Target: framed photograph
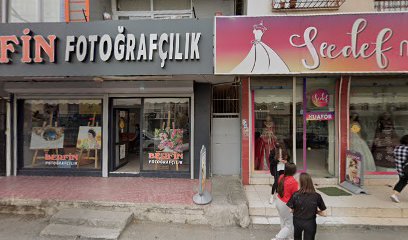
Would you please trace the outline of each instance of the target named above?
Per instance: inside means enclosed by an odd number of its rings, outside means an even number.
[[[32,130],[31,136],[30,149],[34,150],[43,149],[58,149],[63,148],[64,140],[64,129],[60,127],[34,127]]]
[[[101,141],[102,137],[101,133],[102,135],[101,127],[80,126],[78,135],[77,146],[78,149],[87,149],[85,150],[92,149],[101,149],[102,142]]]

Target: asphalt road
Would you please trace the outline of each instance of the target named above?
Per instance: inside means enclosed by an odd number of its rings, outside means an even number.
[[[236,227],[220,228],[212,228],[208,226],[196,225],[192,225],[143,222],[139,222],[135,221],[127,227],[120,239],[123,240],[176,240],[206,240],[210,239],[219,240],[250,240],[254,239],[258,240],[268,240],[272,238],[277,231],[276,227],[264,226],[252,226],[246,229]],[[347,228],[335,227],[333,228],[320,228],[318,231],[317,239],[322,240],[343,240],[347,239],[354,240],[382,240],[386,239],[391,240],[406,240],[408,235],[408,229],[396,228],[375,228],[371,229],[361,228]],[[22,215],[10,215],[0,214],[0,240],[40,240],[39,235],[40,231],[49,223],[46,218]]]

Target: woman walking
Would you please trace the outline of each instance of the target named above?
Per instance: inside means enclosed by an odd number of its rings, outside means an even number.
[[[285,166],[285,170],[284,174],[279,177],[277,191],[278,195],[276,201],[276,206],[280,219],[281,229],[277,235],[271,240],[280,240],[291,239],[293,235],[293,218],[290,209],[286,204],[292,196],[298,189],[298,184],[293,176],[296,172],[296,165],[292,163],[287,163]]]
[[[323,216],[327,216],[325,212],[326,208],[325,204],[320,194],[316,193],[313,184],[312,180],[309,174],[305,173],[301,173],[299,178],[300,188],[297,192],[293,194],[292,198],[288,201],[287,206],[292,209],[293,213],[294,235],[294,240],[314,240],[315,238],[317,226],[316,223],[316,214]],[[303,232],[304,234],[303,239],[302,236]]]
[[[398,196],[403,189],[404,189],[408,182],[408,135],[404,135],[401,139],[400,141],[400,145],[397,146],[394,150],[394,158],[397,171],[399,176],[399,180],[397,184],[395,185],[394,189],[394,193],[390,196],[391,200],[397,203],[401,202],[400,201],[398,197]]]

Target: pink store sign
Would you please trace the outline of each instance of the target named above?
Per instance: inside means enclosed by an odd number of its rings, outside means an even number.
[[[334,112],[309,112],[307,113],[306,114],[306,120],[309,121],[329,121],[334,120]]]
[[[328,91],[324,89],[317,89],[311,96],[312,103],[317,107],[324,107],[328,106],[330,98],[329,95]]]
[[[216,29],[215,74],[280,74],[303,73],[348,72],[408,72],[408,13],[374,13],[372,14],[356,14],[301,16],[234,17],[216,17]]]

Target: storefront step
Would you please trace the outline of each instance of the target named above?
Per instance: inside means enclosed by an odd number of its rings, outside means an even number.
[[[169,222],[195,224],[209,224],[206,214],[207,214],[209,206],[201,206],[190,204],[177,204],[145,203],[138,203],[95,201],[84,201],[80,200],[66,201],[49,200],[27,199],[5,198],[0,198],[0,213],[23,214],[31,214],[51,217],[59,211],[66,209],[78,209],[79,212],[85,210],[109,211],[128,212],[133,215],[132,219],[138,220],[158,222]],[[66,218],[59,218],[55,223],[74,221],[82,221],[82,220]],[[86,220],[90,226],[94,220]],[[231,206],[221,206],[223,209]],[[111,223],[103,223],[108,225]]]
[[[274,180],[275,179],[271,176],[265,175],[257,175],[250,178],[250,185],[266,185],[273,184]],[[313,180],[314,184],[319,185],[333,185],[338,183],[338,178],[313,178]]]
[[[380,186],[391,185],[395,184],[398,180],[398,176],[396,175],[377,176],[369,175],[370,176],[365,176],[364,183],[364,185],[369,186]],[[274,180],[274,178],[268,175],[256,175],[250,178],[250,185],[269,185],[273,184]],[[315,185],[335,185],[339,182],[338,178],[313,178],[313,181]]]
[[[327,215],[333,217],[362,217],[385,218],[399,218],[408,217],[408,208],[398,208],[380,207],[382,206],[374,207],[336,207],[332,206],[327,208]],[[251,217],[257,216],[260,217],[279,217],[277,210],[274,205],[267,203],[264,205],[257,202],[253,203],[249,202],[249,213]],[[264,206],[268,204],[271,206]]]
[[[122,228],[126,227],[129,222],[133,219],[133,213],[129,212],[108,211],[74,208],[64,209],[60,211],[54,215],[50,218],[50,223],[55,224],[62,224],[77,225],[93,227],[116,228]]]
[[[319,192],[322,196],[327,207],[327,215],[331,217],[356,217],[379,218],[408,218],[408,192],[402,192],[400,197],[401,203],[393,203],[389,197],[392,191],[392,187],[388,186],[365,186],[366,194],[343,196],[329,196],[321,192]],[[249,204],[249,213],[251,217],[277,217],[278,215],[275,205],[269,203],[271,192],[271,187],[268,185],[251,185],[249,186],[245,186],[245,191]],[[330,187],[336,187],[334,184]],[[324,187],[322,185],[316,188]]]
[[[71,239],[76,237],[76,239],[81,239],[104,240],[117,240],[123,230],[119,229],[104,228],[98,227],[79,226],[63,224],[50,224],[39,234],[43,237],[54,238],[52,237],[62,238],[66,238]]]
[[[78,208],[70,208],[61,210],[50,218],[50,224],[41,231],[40,235],[44,237],[64,237],[69,238],[78,237],[81,239],[93,239],[114,240],[118,239],[120,235],[126,227],[133,219],[133,213],[129,212],[107,211]]]
[[[362,226],[366,227],[379,228],[408,228],[408,223],[405,218],[385,218],[363,217],[317,217],[317,222],[320,228],[339,228],[343,229],[346,227],[356,227],[361,228]],[[280,226],[280,217],[269,217],[251,216],[251,223],[254,225],[273,225]]]

